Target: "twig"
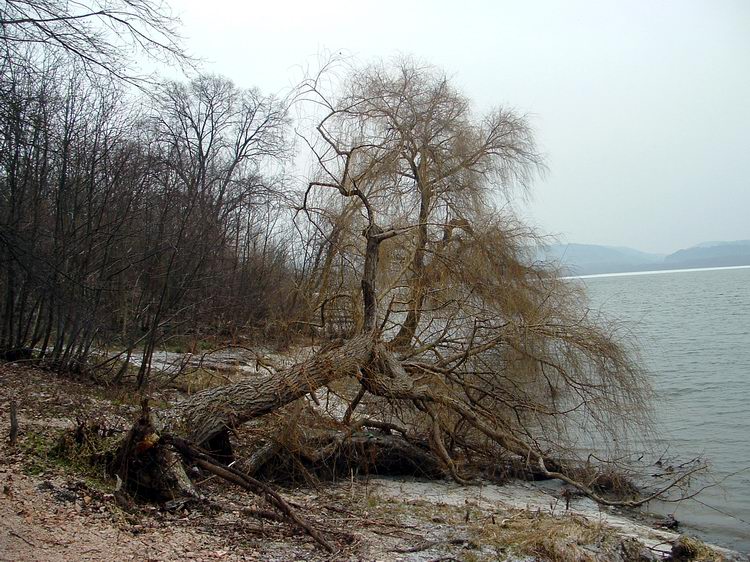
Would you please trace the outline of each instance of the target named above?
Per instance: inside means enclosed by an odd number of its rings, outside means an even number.
[[[438,541],[424,541],[419,544],[412,547],[404,548],[397,548],[392,550],[392,552],[401,553],[405,554],[408,553],[414,553],[423,551],[433,547],[438,544]]]
[[[17,409],[15,401],[11,401],[10,406],[10,425],[9,442],[11,446],[15,446],[17,441],[18,432]]]
[[[276,513],[270,511],[257,509],[253,508],[243,508],[241,511],[243,514],[262,519],[267,519],[278,522],[285,522],[286,518]]]
[[[9,534],[21,540],[30,546],[36,548],[36,545],[31,542],[22,536],[13,531],[10,531]]]
[[[183,439],[168,435],[161,438],[165,442],[170,443],[187,460],[192,460],[201,468],[256,494],[261,495],[290,520],[300,527],[318,543],[330,552],[334,551],[332,545],[308,522],[297,514],[288,502],[267,485],[244,473],[235,468],[222,465],[191,443]]]

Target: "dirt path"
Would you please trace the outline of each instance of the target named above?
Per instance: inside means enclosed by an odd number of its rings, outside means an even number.
[[[264,558],[245,550],[240,554],[227,549],[226,542],[198,531],[182,528],[148,528],[136,529],[123,521],[119,526],[104,509],[86,505],[92,501],[84,490],[78,491],[71,490],[64,484],[41,491],[39,487],[46,488],[48,480],[38,485],[38,479],[18,474],[13,467],[6,466],[0,473],[4,496],[0,499],[0,560],[15,561],[45,561],[80,560],[103,561],[138,560],[260,560]],[[54,499],[54,489],[63,498],[66,491],[70,499]]]

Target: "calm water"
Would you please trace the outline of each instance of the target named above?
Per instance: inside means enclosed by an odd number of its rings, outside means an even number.
[[[658,418],[664,441],[670,444],[669,455],[685,459],[702,453],[712,464],[713,478],[722,479],[728,476],[721,486],[704,491],[698,498],[677,505],[655,506],[661,511],[674,513],[676,518],[685,524],[685,531],[715,543],[748,553],[750,546],[750,268],[701,270],[581,278],[587,288],[592,307],[626,322],[640,343],[646,368],[650,371],[658,397]]]

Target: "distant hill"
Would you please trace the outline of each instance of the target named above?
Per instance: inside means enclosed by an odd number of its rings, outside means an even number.
[[[538,258],[558,264],[570,275],[580,275],[655,270],[750,265],[750,240],[724,242],[707,242],[667,255],[642,252],[631,248],[584,244],[560,244],[548,246],[540,251]]]
[[[570,243],[566,244],[552,245],[544,249],[540,258],[561,265],[568,274],[577,275],[623,272],[638,270],[649,264],[659,264],[665,259],[664,255],[651,254],[639,251],[632,248]]]
[[[664,263],[671,267],[680,268],[733,266],[740,265],[750,265],[750,239],[730,242],[711,242],[703,243],[687,249],[680,250],[665,257]]]

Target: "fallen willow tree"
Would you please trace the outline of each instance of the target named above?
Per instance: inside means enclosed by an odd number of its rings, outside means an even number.
[[[196,494],[183,466],[193,464],[267,498],[283,515],[303,527],[325,547],[326,541],[253,474],[282,449],[312,466],[336,459],[362,445],[422,467],[425,474],[447,476],[466,484],[486,470],[510,461],[536,477],[557,479],[602,504],[636,507],[684,483],[695,468],[688,468],[652,491],[625,498],[608,497],[601,478],[624,466],[622,448],[628,436],[649,430],[650,387],[630,348],[619,341],[616,329],[592,319],[575,288],[558,279],[555,271],[528,258],[529,232],[493,205],[493,185],[506,194],[514,182],[524,187],[541,163],[525,119],[501,109],[478,121],[471,114],[470,105],[439,72],[405,61],[392,68],[378,66],[348,73],[344,92],[337,97],[322,93],[320,76],[306,83],[301,98],[314,100],[325,111],[315,127],[318,142],[309,141],[320,171],[304,192],[300,215],[308,220],[310,267],[301,293],[308,298],[310,314],[325,329],[332,307],[348,317],[351,334],[294,366],[200,392],[161,412],[146,408],[121,447],[114,466],[131,491],[156,499]],[[297,403],[300,414],[281,433],[271,422],[245,470],[229,466],[232,433],[244,424],[284,412]],[[319,393],[334,397],[338,408],[322,408]],[[292,431],[294,446],[282,442],[281,434]],[[348,460],[347,468],[367,461]]]

